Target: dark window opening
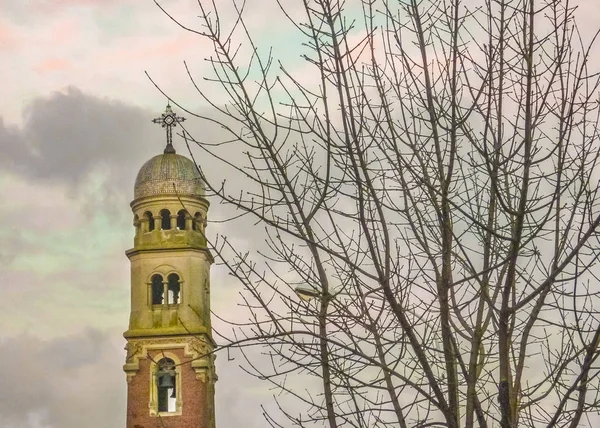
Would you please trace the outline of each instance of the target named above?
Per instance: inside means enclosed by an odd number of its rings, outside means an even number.
[[[164,209],[160,211],[161,221],[161,227],[163,230],[167,230],[171,228],[170,224],[170,211],[166,209]]]
[[[148,231],[153,231],[155,228],[155,222],[153,216],[151,212],[147,211],[148,212],[145,212],[144,216],[148,221]]]
[[[168,358],[163,358],[158,363],[157,377],[158,407],[158,412],[176,412],[176,377],[175,364],[173,360]]]
[[[177,228],[180,230],[184,230],[185,228],[185,212],[184,210],[180,210],[177,214]]]
[[[152,276],[151,286],[152,288],[152,304],[155,305],[164,304],[164,293],[163,280],[161,275],[156,274]]]
[[[173,273],[168,276],[168,304],[178,304],[180,295],[180,283],[178,275]]]

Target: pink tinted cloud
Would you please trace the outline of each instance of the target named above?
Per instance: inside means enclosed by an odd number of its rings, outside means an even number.
[[[5,23],[0,22],[0,51],[4,50],[15,49],[18,45],[18,37],[15,30]]]
[[[37,73],[42,74],[64,71],[73,68],[73,63],[69,58],[71,55],[70,51],[74,48],[74,44],[81,39],[83,32],[80,23],[73,19],[66,19],[55,22],[45,34],[43,44],[54,54],[51,56],[43,57],[36,62],[32,67]]]
[[[148,62],[158,58],[166,59],[173,57],[177,58],[179,62],[183,61],[189,53],[198,51],[200,49],[199,45],[204,39],[187,33],[183,33],[175,37],[161,40],[150,41],[146,38],[141,38],[137,40],[131,40],[125,45],[106,50],[94,58],[94,62],[102,64],[134,64],[138,67],[143,64],[142,68],[146,68]]]
[[[46,74],[54,72],[64,71],[73,67],[73,62],[60,58],[51,57],[43,60],[34,66],[35,71],[40,74]]]
[[[121,4],[130,3],[130,0],[47,0],[42,2],[38,7],[40,12],[54,12],[74,7],[85,6],[92,6],[90,7],[100,6],[104,7],[115,4]]]
[[[62,20],[53,25],[49,33],[46,40],[52,44],[57,46],[73,44],[78,38],[80,38],[83,32],[80,23],[74,19],[65,19],[67,20]]]

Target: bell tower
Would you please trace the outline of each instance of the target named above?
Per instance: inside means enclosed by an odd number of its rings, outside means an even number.
[[[135,236],[133,248],[125,252],[131,263],[131,307],[129,328],[124,334],[127,354],[124,369],[127,381],[127,428],[214,428],[214,384],[216,380],[210,320],[210,286],[209,275],[212,259],[206,244],[204,232],[209,204],[205,197],[202,180],[195,164],[188,158],[177,154],[172,144],[172,128],[184,119],[176,116],[168,104],[165,113],[153,122],[161,124],[166,130],[167,144],[163,153],[153,157],[142,166],[137,176],[131,206],[134,217]]]

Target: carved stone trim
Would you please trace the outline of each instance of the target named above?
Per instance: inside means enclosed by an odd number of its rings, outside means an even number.
[[[139,363],[140,359],[148,357],[149,350],[158,350],[183,349],[184,355],[188,360],[196,373],[196,378],[206,383],[207,375],[209,379],[214,378],[214,357],[210,353],[213,349],[208,338],[204,336],[193,337],[171,338],[129,339],[125,347],[127,353],[126,362],[123,368],[127,376],[127,382],[129,383],[139,370]]]

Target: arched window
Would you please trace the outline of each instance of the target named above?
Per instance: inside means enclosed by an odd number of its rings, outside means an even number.
[[[177,228],[180,230],[184,230],[185,228],[185,210],[179,210],[177,214]]]
[[[170,229],[171,228],[170,223],[170,212],[168,209],[164,209],[160,211],[161,221],[161,229],[166,230]]]
[[[152,300],[152,305],[160,305],[164,303],[164,290],[163,279],[160,274],[153,275],[151,280]]]
[[[178,304],[180,295],[180,280],[178,274],[173,273],[168,276],[168,304]]]
[[[193,230],[200,231],[202,230],[202,217],[201,213],[197,212],[194,216],[193,226]]]
[[[159,413],[164,412],[176,412],[177,376],[175,368],[175,362],[169,358],[162,358],[157,364],[156,382],[157,400],[157,409]]]
[[[155,222],[152,213],[149,211],[148,211],[144,213],[144,218],[147,220],[148,224],[148,231],[153,231],[155,228]]]

